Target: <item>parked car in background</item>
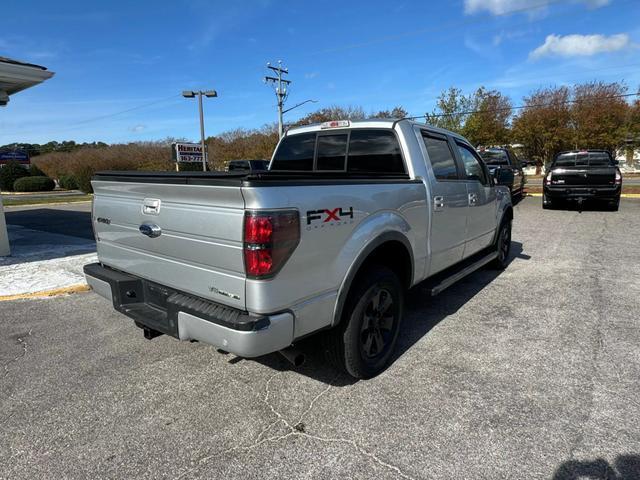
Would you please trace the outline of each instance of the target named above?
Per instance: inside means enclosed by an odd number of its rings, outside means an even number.
[[[489,148],[480,148],[478,152],[492,174],[495,175],[495,170],[499,168],[508,172],[513,175],[513,180],[507,184],[512,196],[517,195],[522,195],[524,192],[524,186],[526,182],[522,166],[514,152],[509,147],[493,147]]]
[[[622,185],[622,175],[617,162],[607,150],[575,150],[558,153],[549,167],[543,181],[543,209],[553,208],[563,201],[569,200],[581,202],[592,199],[607,203],[612,210],[618,210]]]
[[[132,318],[149,339],[165,333],[181,340],[201,341],[246,358],[278,351],[297,365],[302,357],[291,346],[300,340],[321,331],[330,361],[357,379],[372,377],[389,365],[400,330],[406,289],[426,280],[425,289],[435,296],[461,278],[486,265],[501,269],[508,265],[513,211],[507,188],[497,185],[470,142],[455,133],[407,120],[374,120],[366,121],[337,121],[291,129],[279,142],[268,170],[257,175],[251,172],[100,172],[91,181],[95,192],[92,215],[99,261],[84,268],[88,283],[120,312]]]
[[[227,167],[227,171],[254,171],[267,170],[269,165],[269,160],[233,160],[228,163]]]

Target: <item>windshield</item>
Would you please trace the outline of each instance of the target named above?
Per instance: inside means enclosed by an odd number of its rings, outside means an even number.
[[[608,166],[612,165],[611,156],[606,152],[571,152],[558,155],[554,163],[554,166],[562,167],[583,166]]]
[[[502,150],[486,150],[484,151],[480,151],[479,153],[481,157],[487,165],[509,165],[508,158],[506,151]]]

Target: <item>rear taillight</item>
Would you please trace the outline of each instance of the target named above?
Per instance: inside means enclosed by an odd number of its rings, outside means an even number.
[[[544,184],[550,184],[551,182],[552,176],[552,172],[549,172],[544,178]]]
[[[246,211],[244,222],[244,257],[245,271],[248,278],[261,279],[272,277],[281,269],[297,246],[300,236],[299,214],[297,210],[282,210],[280,211]]]
[[[620,170],[616,170],[615,177],[615,185],[621,185],[622,183],[622,176]]]

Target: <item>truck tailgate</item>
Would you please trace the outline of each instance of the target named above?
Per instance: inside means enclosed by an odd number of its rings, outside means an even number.
[[[166,286],[240,309],[245,309],[245,280],[242,245],[244,206],[240,183],[233,185],[174,183],[157,183],[142,176],[124,181],[107,176],[98,176],[92,182],[95,194],[92,214],[99,259],[103,264]]]
[[[578,186],[614,186],[616,169],[612,167],[604,167],[600,168],[594,167],[587,167],[583,168],[577,167],[570,168],[571,167],[558,169],[553,171],[552,179],[551,183],[555,185]]]

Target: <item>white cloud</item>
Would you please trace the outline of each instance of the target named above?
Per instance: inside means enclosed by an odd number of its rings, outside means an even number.
[[[129,130],[134,133],[139,133],[143,132],[146,128],[146,125],[142,124],[137,124],[137,125],[130,127]]]
[[[305,79],[312,79],[318,76],[318,72],[309,72],[304,74]]]
[[[560,56],[564,57],[581,56],[591,56],[599,53],[616,51],[626,48],[630,46],[629,36],[626,34],[618,34],[607,36],[598,34],[588,35],[575,34],[563,36],[551,34],[546,37],[545,42],[530,53],[529,58],[536,59],[546,56]]]
[[[513,12],[513,13],[524,11],[538,13],[545,10],[549,4],[554,3],[553,0],[464,0],[464,12],[467,14],[474,14],[482,11],[486,11],[494,15],[504,15]],[[574,0],[574,3],[582,3],[591,8],[598,8],[609,4],[612,0]]]

